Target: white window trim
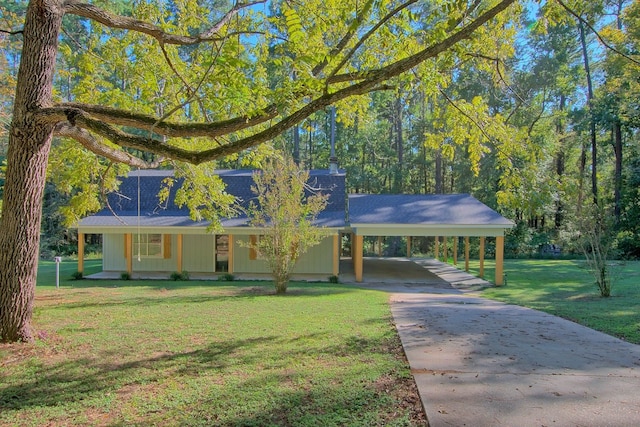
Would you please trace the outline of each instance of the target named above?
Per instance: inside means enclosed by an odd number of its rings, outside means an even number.
[[[164,258],[164,234],[156,233],[133,233],[133,255],[137,257],[140,253],[140,258],[149,259],[160,259]],[[146,236],[146,241],[138,252],[137,242],[142,235]],[[149,255],[149,249],[150,245],[159,246],[159,252],[154,254]],[[159,243],[149,243],[149,236],[160,236],[160,240]]]

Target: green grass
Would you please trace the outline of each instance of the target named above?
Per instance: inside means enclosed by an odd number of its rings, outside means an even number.
[[[38,268],[37,288],[55,287],[56,283],[56,262],[47,260],[40,260]],[[61,287],[67,287],[80,284],[80,281],[73,281],[72,276],[78,269],[77,260],[64,260],[58,265],[59,273],[59,281]],[[84,261],[84,276],[102,271],[102,259],[92,259]]]
[[[63,262],[60,269],[66,273],[60,289],[55,290],[55,264],[43,263],[38,282],[34,323],[40,338],[35,344],[0,345],[0,425],[34,426],[47,425],[90,425],[351,426],[419,426],[420,408],[415,399],[415,387],[392,321],[385,293],[353,289],[343,285],[292,283],[287,295],[275,296],[272,283],[248,282],[103,281],[67,280],[77,267],[72,262]],[[99,270],[99,261],[86,268]]]
[[[482,292],[482,296],[493,299],[536,309],[565,318],[636,344],[640,344],[640,262],[614,263],[612,297],[602,299],[592,276],[584,266],[584,261],[568,260],[505,260],[505,269],[508,286],[487,289]],[[485,279],[493,281],[493,262],[485,262]],[[477,274],[479,266],[477,262],[471,262],[471,273]]]

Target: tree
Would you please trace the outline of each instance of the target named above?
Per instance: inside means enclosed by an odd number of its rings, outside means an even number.
[[[612,255],[614,238],[612,231],[612,224],[611,217],[606,210],[594,202],[586,207],[581,211],[582,217],[578,219],[579,223],[579,234],[581,247],[586,260],[587,267],[594,277],[597,286],[602,297],[610,297],[612,285],[611,268],[609,263]]]
[[[277,295],[286,292],[291,273],[300,257],[310,248],[319,244],[325,233],[313,224],[318,215],[326,206],[328,196],[320,193],[309,184],[309,172],[303,169],[287,154],[282,153],[267,160],[262,170],[255,173],[253,178],[255,185],[252,189],[257,198],[257,204],[252,203],[249,208],[250,224],[264,231],[254,242],[250,242],[248,246],[266,260],[271,271]]]
[[[327,7],[324,1],[270,3],[275,13],[268,17],[258,8],[265,0],[234,4],[222,13],[207,2],[136,3],[137,10],[120,14],[75,0],[29,0],[23,27],[20,31],[23,41],[10,130],[2,218],[0,222],[0,341],[33,341],[31,322],[36,278],[43,189],[53,136],[62,136],[76,140],[87,149],[111,160],[147,168],[166,158],[197,164],[242,151],[271,139],[328,105],[384,88],[384,82],[448,50],[460,42],[474,37],[475,32],[517,1],[513,0],[461,2],[453,2],[415,14],[411,8],[414,0],[380,6],[372,0],[360,3],[340,2]],[[81,16],[92,30],[101,34],[92,41],[105,43],[129,36],[131,44],[123,51],[123,61],[141,65],[150,58],[165,58],[166,76],[148,74],[160,84],[168,82],[181,89],[172,93],[174,104],[155,112],[142,102],[146,93],[141,89],[128,108],[57,101],[53,91],[61,28],[65,15]],[[417,31],[416,20],[431,21],[430,32]],[[409,51],[401,42],[411,38],[422,41]],[[156,154],[156,161],[146,161],[134,154],[144,152]],[[391,39],[388,24],[405,22]],[[191,75],[193,69],[204,70],[202,75]],[[112,99],[97,92],[96,99]],[[113,90],[114,96],[124,92]]]

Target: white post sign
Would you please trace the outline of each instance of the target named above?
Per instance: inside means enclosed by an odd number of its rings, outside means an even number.
[[[56,289],[59,289],[59,271],[60,263],[62,259],[63,258],[59,256],[55,256],[54,259],[56,263]]]

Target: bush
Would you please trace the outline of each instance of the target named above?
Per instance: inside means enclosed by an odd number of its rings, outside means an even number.
[[[72,274],[72,279],[75,280],[80,280],[84,278],[83,273],[79,271],[77,271]]]
[[[122,272],[120,276],[121,280],[131,280],[131,274],[127,272]]]
[[[188,281],[190,278],[189,273],[185,271],[181,271],[183,272],[175,272],[171,273],[170,278],[171,280],[176,281]]]
[[[328,279],[330,283],[334,283],[335,284],[339,283],[339,277],[336,275],[332,275],[331,277],[330,275]]]
[[[640,259],[640,237],[633,232],[629,231],[622,231],[617,234],[615,243],[618,250],[621,256],[625,259]]]
[[[218,277],[218,281],[233,281],[235,280],[235,276],[234,275],[229,273],[226,273],[219,276]]]

